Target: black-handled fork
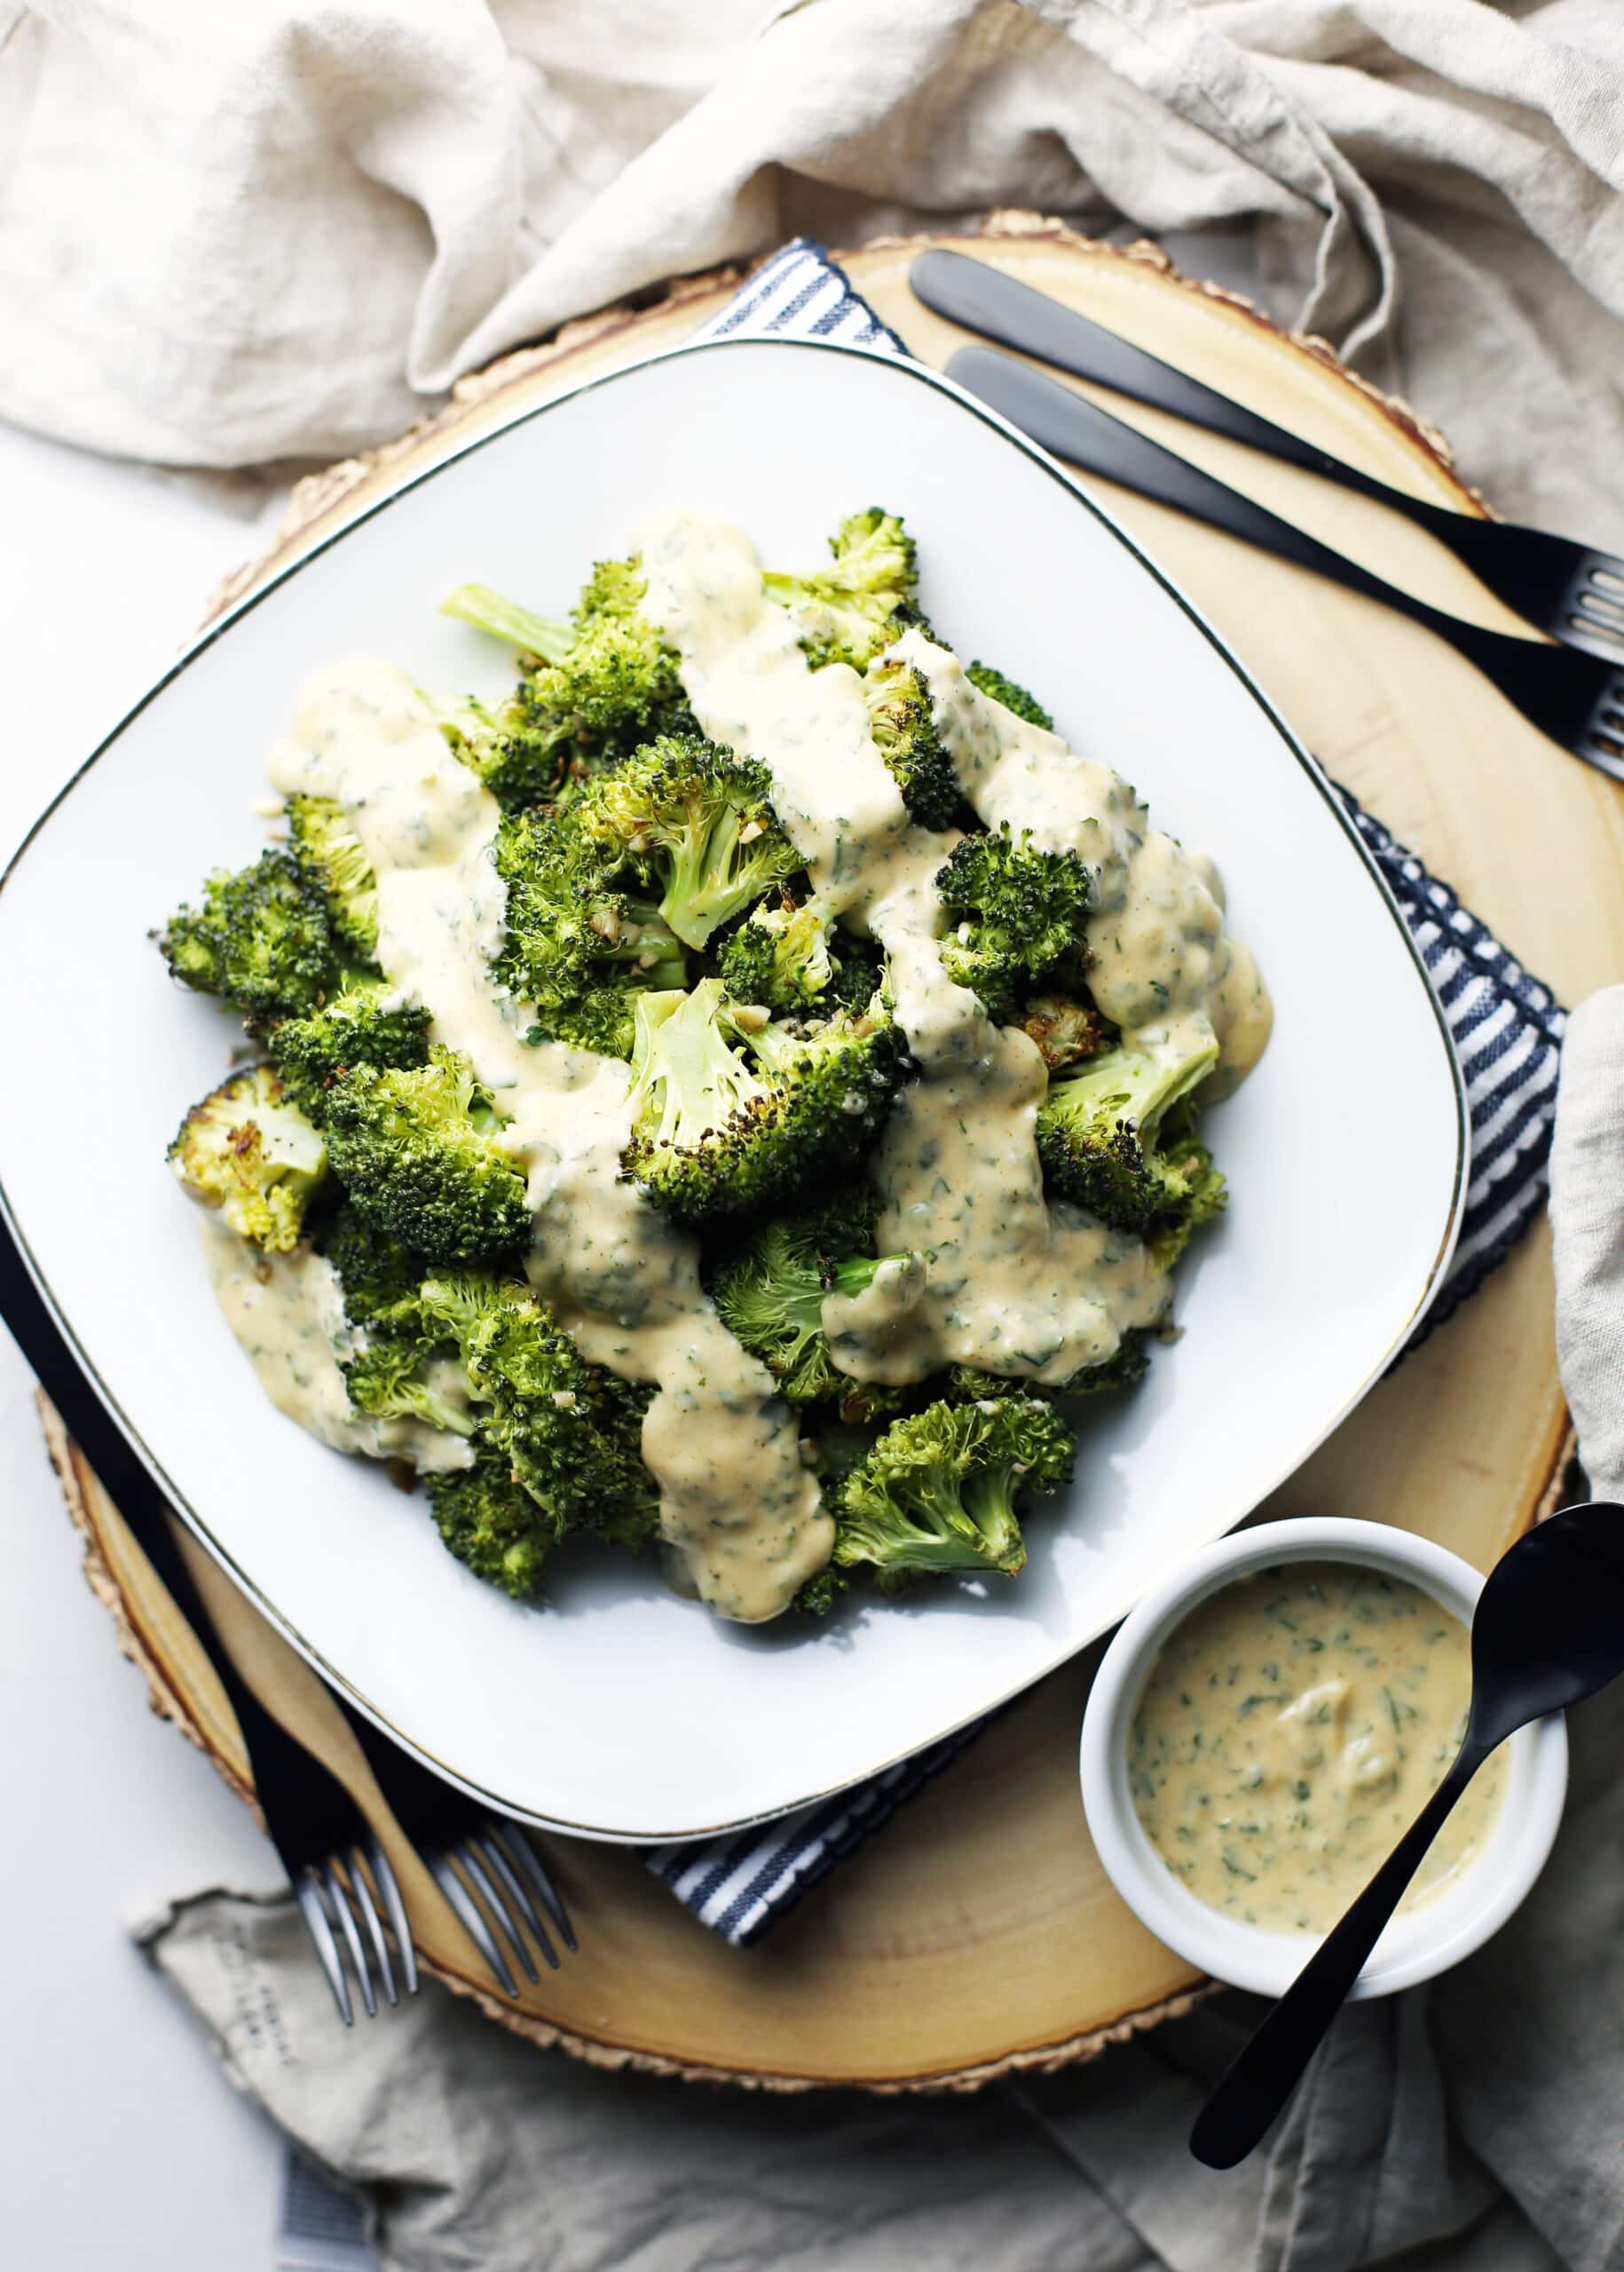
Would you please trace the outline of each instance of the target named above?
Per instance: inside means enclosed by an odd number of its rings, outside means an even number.
[[[1013,276],[962,254],[935,249],[920,255],[911,272],[911,288],[928,308],[961,327],[1313,473],[1391,509],[1432,533],[1494,594],[1537,629],[1560,643],[1611,661],[1624,661],[1624,559],[1538,529],[1478,517],[1405,493],[1311,443]]]
[[[1624,780],[1624,668],[1614,669],[1589,655],[1470,625],[1406,593],[1179,456],[1062,384],[1008,356],[984,348],[966,348],[950,359],[946,375],[1059,457],[1179,510],[1407,615],[1429,628],[1480,670],[1524,716],[1557,744],[1616,780]]]
[[[343,1957],[347,1954],[365,2012],[377,2011],[373,1968],[390,2004],[397,2002],[396,1963],[407,1994],[418,1988],[418,1971],[405,1905],[386,1854],[359,1804],[325,1763],[304,1747],[264,1707],[243,1678],[210,1617],[170,1531],[169,1504],[86,1378],[39,1293],[8,1226],[0,1218],[0,1315],[128,1528],[213,1666],[238,1723],[262,1817],[298,1899],[307,1929],[345,2024],[354,2016]],[[571,1952],[578,1946],[569,1914],[553,1880],[518,1825],[493,1814],[419,1764],[328,1686],[327,1691],[354,1732],[391,1815],[433,1876],[452,1912],[506,1992],[518,1993],[504,1943],[532,1982],[539,1978],[526,1934],[553,1969],[559,1962],[544,1916]]]

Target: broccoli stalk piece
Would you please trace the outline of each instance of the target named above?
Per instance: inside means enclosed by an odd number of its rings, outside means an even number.
[[[444,1545],[477,1575],[518,1599],[532,1598],[543,1590],[547,1558],[556,1541],[555,1531],[538,1503],[514,1478],[511,1460],[498,1447],[477,1440],[475,1462],[469,1468],[430,1473],[424,1479],[431,1510]]]
[[[920,672],[899,655],[882,651],[868,667],[863,687],[873,740],[914,819],[926,827],[942,831],[953,825],[962,803],[961,787],[953,761],[936,728],[927,682]]]
[[[833,564],[803,578],[769,572],[763,580],[766,596],[794,614],[802,648],[814,667],[840,660],[863,671],[911,616],[918,580],[915,546],[898,517],[874,508],[847,517],[829,541]]]
[[[623,1155],[623,1172],[677,1220],[693,1225],[769,1206],[847,1165],[877,1132],[893,1100],[907,1062],[901,1037],[883,1006],[857,1017],[843,1013],[805,1033],[792,1033],[729,1002],[720,981],[706,979],[688,994],[643,993],[637,998],[631,1139]]]
[[[193,1197],[220,1214],[239,1235],[271,1253],[291,1251],[302,1235],[307,1205],[327,1174],[327,1151],[321,1136],[288,1098],[274,1070],[263,1065],[233,1076],[191,1108],[166,1155],[178,1180]]]
[[[990,666],[978,661],[969,664],[966,674],[973,684],[986,697],[996,701],[1021,719],[1045,730],[1053,730],[1053,720],[1050,713],[1026,690]]]
[[[572,813],[579,831],[613,866],[628,865],[650,879],[650,888],[659,890],[658,915],[681,942],[696,950],[704,948],[713,933],[801,870],[803,861],[777,823],[769,801],[770,776],[758,761],[744,761],[699,737],[659,737],[614,771],[595,779]]]
[[[196,990],[218,996],[248,1015],[271,1016],[314,1009],[339,980],[339,958],[325,900],[287,850],[272,848],[251,866],[235,873],[218,872],[206,880],[200,906],[182,905],[157,939],[175,977]]]
[[[1076,1439],[1049,1403],[1040,1399],[1008,1395],[968,1404],[937,1402],[895,1422],[845,1479],[835,1506],[837,1567],[871,1566],[883,1587],[929,1574],[1018,1574],[1027,1557],[1015,1509],[1023,1495],[1057,1491],[1070,1474]]]
[[[443,611],[518,647],[526,663],[517,690],[493,718],[471,714],[471,728],[461,731],[469,761],[502,803],[514,810],[549,799],[659,733],[692,730],[674,653],[639,610],[647,586],[638,560],[598,564],[567,626],[533,614],[482,585],[463,586],[443,604]]]
[[[615,856],[582,832],[575,808],[564,813],[540,812],[505,816],[498,833],[495,862],[507,888],[508,940],[497,972],[518,999],[536,1006],[539,1037],[550,1036],[610,1054],[630,1057],[634,1033],[634,994],[639,987],[666,990],[686,985],[686,952],[651,901],[614,883]]]
[[[290,854],[302,876],[324,900],[334,935],[341,950],[362,965],[374,965],[378,945],[378,906],[376,877],[368,856],[342,805],[336,800],[296,793],[287,799],[286,814]]]
[[[1141,1232],[1160,1219],[1186,1211],[1202,1179],[1186,1171],[1202,1148],[1186,1141],[1168,1154],[1158,1149],[1158,1133],[1171,1108],[1196,1087],[1218,1061],[1218,1044],[1210,1040],[1177,1053],[1156,1054],[1118,1046],[1097,1056],[1052,1085],[1037,1115],[1037,1143],[1047,1178],[1056,1192],[1116,1228]]]
[[[436,1045],[422,1067],[383,1069],[347,1064],[325,1090],[325,1125],[332,1164],[357,1211],[381,1231],[441,1268],[514,1254],[528,1242],[532,1227],[524,1179],[493,1140],[501,1122],[464,1059]]]
[[[727,991],[735,1001],[760,1005],[777,1011],[795,1012],[818,1000],[832,982],[837,967],[830,951],[828,919],[816,901],[800,905],[758,906],[726,941],[718,957],[718,969]]]
[[[964,837],[935,876],[936,888],[953,930],[942,948],[942,964],[950,977],[976,992],[993,1018],[1009,1019],[1021,995],[1057,973],[1079,972],[1085,959],[1084,925],[1094,888],[1091,872],[1076,854],[1033,848],[1026,833],[1017,844],[1005,828]]]
[[[713,1290],[717,1311],[730,1331],[772,1374],[784,1400],[794,1408],[832,1403],[842,1421],[854,1425],[898,1411],[907,1392],[855,1379],[836,1367],[822,1327],[822,1303],[831,1290],[852,1297],[864,1290],[882,1267],[919,1271],[918,1257],[879,1258],[863,1250],[871,1235],[872,1203],[866,1193],[847,1193],[814,1211],[766,1223],[720,1268]]]
[[[589,1362],[523,1282],[481,1273],[428,1279],[419,1296],[425,1329],[454,1343],[479,1412],[479,1440],[505,1458],[509,1474],[547,1517],[555,1541],[578,1527],[595,1530],[624,1544],[644,1544],[658,1530],[658,1497],[654,1479],[641,1460],[641,1428],[649,1393]]]
[[[387,993],[382,982],[348,982],[319,1010],[274,1022],[263,1030],[264,1045],[288,1093],[319,1126],[326,1124],[328,1088],[350,1067],[406,1070],[422,1068],[429,1061],[430,1017],[426,1008],[411,1006],[386,1007]]]

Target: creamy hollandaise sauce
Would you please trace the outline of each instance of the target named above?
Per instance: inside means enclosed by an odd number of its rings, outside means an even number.
[[[795,616],[765,596],[760,558],[741,532],[707,515],[651,515],[635,533],[648,583],[643,610],[675,651],[689,703],[707,734],[769,769],[775,807],[824,906],[885,948],[895,1013],[918,1068],[874,1153],[881,1251],[905,1258],[855,1299],[830,1296],[824,1314],[840,1363],[856,1377],[910,1383],[951,1361],[1051,1384],[1113,1355],[1124,1331],[1165,1317],[1170,1287],[1141,1242],[1045,1200],[1034,1136],[1045,1069],[1028,1036],[996,1026],[942,967],[944,917],[933,880],[958,838],[915,825],[871,738],[860,678],[847,666],[808,667]],[[501,1140],[526,1177],[535,1229],[527,1274],[589,1359],[656,1389],[643,1424],[643,1456],[659,1485],[662,1532],[682,1579],[721,1615],[749,1622],[776,1616],[829,1558],[834,1531],[772,1377],[725,1329],[700,1285],[698,1248],[619,1173],[632,1117],[628,1067],[560,1044],[525,1041],[532,1017],[495,984],[505,899],[493,857],[500,808],[448,744],[430,702],[390,664],[363,660],[325,672],[307,690],[270,767],[275,788],[337,799],[378,874],[379,960],[398,998],[428,1007],[436,1040],[467,1055],[508,1123]],[[1179,1048],[1191,1030],[1219,1046],[1214,1085],[1240,1079],[1267,1040],[1268,999],[1249,955],[1226,935],[1215,872],[1153,831],[1126,783],[981,696],[948,651],[911,629],[900,643],[924,676],[969,801],[991,826],[1005,819],[1045,848],[1077,850],[1098,878],[1090,935],[1101,1006],[1141,1049]],[[378,1450],[374,1428],[348,1409],[336,1359],[318,1362],[335,1302],[312,1257],[266,1275],[217,1279],[227,1314],[280,1408],[343,1448]]]
[[[1128,1769],[1134,1805],[1151,1842],[1173,1874],[1201,1899],[1246,1921],[1281,1930],[1323,1931],[1336,1921],[1442,1779],[1458,1748],[1470,1698],[1470,1637],[1465,1626],[1420,1588],[1367,1566],[1289,1562],[1234,1581],[1198,1605],[1169,1638],[1148,1674],[1128,1733]],[[1497,1753],[1479,1770],[1431,1847],[1401,1907],[1420,1905],[1455,1881],[1482,1850],[1504,1800],[1504,1753]]]

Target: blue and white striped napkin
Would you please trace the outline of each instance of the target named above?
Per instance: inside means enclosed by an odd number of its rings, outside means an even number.
[[[1452,892],[1343,790],[1351,816],[1399,903],[1439,993],[1462,1065],[1471,1116],[1471,1171],[1462,1235],[1448,1277],[1411,1347],[1475,1291],[1506,1257],[1544,1204],[1564,1014],[1549,988],[1525,973]],[[886,1822],[989,1724],[984,1718],[839,1796],[732,1836],[645,1850],[647,1865],[701,1922],[739,1947],[757,1940],[816,1882]],[[821,247],[805,239],[790,243],[762,267],[697,338],[777,333],[852,343],[905,356],[906,345],[870,308]]]

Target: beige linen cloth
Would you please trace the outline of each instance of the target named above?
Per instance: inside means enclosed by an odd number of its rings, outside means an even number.
[[[141,1935],[150,1958],[194,2009],[232,2078],[328,2172],[363,2189],[383,2272],[1344,2272],[1376,2264],[1460,2272],[1615,2272],[1624,2255],[1624,1684],[1571,1716],[1574,1775],[1553,1862],[1518,1915],[1478,1956],[1428,1989],[1344,2012],[1271,2146],[1223,2177],[1196,2166],[1184,2143],[1202,2095],[1262,2008],[1231,1995],[1071,2073],[993,2087],[973,2098],[890,2101],[832,2092],[777,2098],[592,2070],[508,2037],[433,1982],[399,2011],[343,2031],[293,1905],[212,1891],[176,1905]],[[1551,1188],[1562,1372],[1596,1496],[1624,1495],[1624,986],[1594,996],[1573,1017],[1565,1045]]]
[[[1274,313],[1325,335],[1380,384],[1406,387],[1451,434],[1470,474],[1502,506],[1624,549],[1624,7],[1605,0],[0,0],[0,416],[112,454],[217,469],[345,453],[395,433],[467,369],[623,292],[809,231],[833,241],[1007,202],[1165,232],[1251,224],[1260,288]]]

